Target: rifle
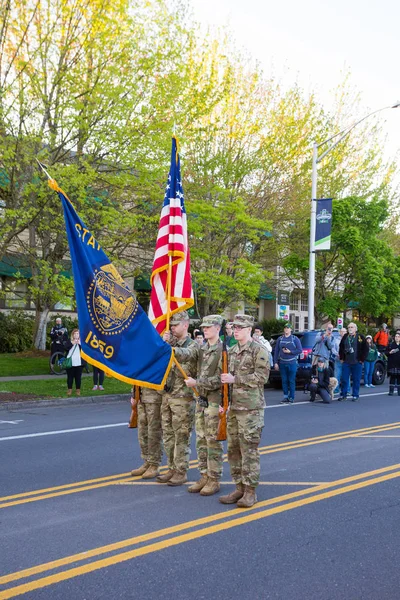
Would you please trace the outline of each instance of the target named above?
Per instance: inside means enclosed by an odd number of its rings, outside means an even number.
[[[130,418],[128,426],[130,428],[137,428],[138,422],[138,404],[140,400],[140,387],[137,385],[135,385],[134,398],[136,400],[136,404],[135,405],[132,409]]]
[[[217,441],[225,441],[227,438],[227,413],[230,401],[230,391],[229,384],[221,384],[221,391],[223,406],[223,411],[219,413],[219,419],[217,435]],[[222,341],[223,345],[222,354],[222,373],[227,374],[228,372],[228,355],[226,341],[226,321],[224,321],[222,328]]]

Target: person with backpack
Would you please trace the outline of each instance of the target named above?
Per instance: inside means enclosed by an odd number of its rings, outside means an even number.
[[[372,383],[372,379],[374,371],[375,364],[378,357],[378,352],[370,334],[365,337],[369,347],[369,351],[364,363],[364,381],[365,387],[376,387]]]
[[[296,375],[299,355],[303,352],[299,337],[292,335],[292,328],[290,323],[286,323],[284,327],[284,333],[276,342],[274,350],[274,366],[275,370],[279,370],[281,374],[283,394],[282,404],[290,403],[294,403],[295,393]]]

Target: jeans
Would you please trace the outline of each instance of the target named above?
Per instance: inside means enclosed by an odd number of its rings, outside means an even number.
[[[334,364],[334,376],[338,381],[338,385],[336,389],[334,391],[335,393],[339,391],[339,385],[341,380],[342,370],[342,364],[340,360],[341,359],[336,358]]]
[[[341,390],[342,397],[346,397],[348,391],[349,385],[349,381],[350,373],[352,376],[352,391],[353,397],[359,398],[359,392],[362,370],[362,364],[358,362],[354,364],[349,364],[344,362],[342,365]]]
[[[280,362],[279,367],[281,374],[283,393],[285,398],[290,398],[294,400],[295,396],[295,387],[296,379],[297,363],[296,361],[292,361],[287,363]]]
[[[367,385],[371,385],[372,383],[372,378],[376,361],[368,362],[370,361],[365,361],[364,364],[364,384]]]

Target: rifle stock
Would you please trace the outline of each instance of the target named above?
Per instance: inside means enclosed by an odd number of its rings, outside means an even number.
[[[138,404],[140,400],[140,387],[136,385],[135,384],[135,388],[134,397],[136,401],[135,405],[132,409],[128,426],[130,428],[137,428],[138,422]]]
[[[225,441],[227,438],[227,413],[229,406],[229,384],[221,384],[221,390],[223,406],[223,411],[219,413],[219,419],[217,435],[217,441]],[[226,342],[226,331],[224,327],[223,334],[223,339],[222,362],[222,373],[227,374],[228,372],[228,356]]]

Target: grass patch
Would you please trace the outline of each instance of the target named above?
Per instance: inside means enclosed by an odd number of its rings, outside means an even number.
[[[43,398],[66,398],[67,384],[66,376],[53,376],[51,379],[39,380],[0,382],[0,392],[6,392],[27,393],[36,395],[38,399]],[[113,378],[106,377],[103,385],[105,391],[92,391],[93,383],[92,376],[82,376],[81,396],[90,396],[110,394],[129,394],[132,386]],[[72,395],[75,396],[75,389]]]
[[[50,374],[49,362],[50,352],[46,351],[38,351],[37,350],[19,353],[8,353],[0,354],[0,376],[4,377],[30,375]]]

